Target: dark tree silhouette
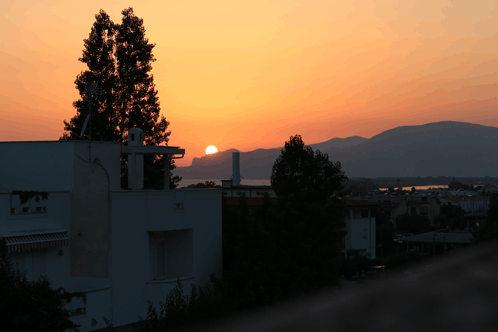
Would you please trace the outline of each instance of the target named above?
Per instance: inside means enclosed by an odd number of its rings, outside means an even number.
[[[498,238],[498,194],[494,193],[490,198],[490,200],[487,219],[481,220],[478,229],[473,233],[473,237],[472,239],[474,243],[482,242],[486,241],[495,240]]]
[[[396,229],[398,233],[409,233],[418,234],[431,231],[432,229],[429,219],[425,216],[416,215],[408,214],[404,214],[397,217],[395,221],[396,223]]]
[[[272,168],[271,184],[280,200],[286,200],[292,196],[299,202],[306,203],[314,203],[318,204],[327,202],[334,193],[342,189],[342,184],[347,178],[341,168],[340,162],[332,163],[328,158],[328,154],[322,154],[318,149],[315,154],[311,147],[305,145],[300,135],[290,136],[290,141],[285,142],[285,146]]]
[[[2,331],[31,331],[50,332],[79,331],[79,325],[74,324],[69,318],[71,313],[64,307],[73,297],[82,297],[86,302],[86,297],[84,293],[76,292],[71,293],[66,291],[62,288],[55,289],[51,288],[51,284],[46,277],[41,277],[36,281],[28,281],[25,272],[21,271],[14,267],[8,255],[4,239],[0,240],[0,318],[2,322]]]
[[[76,114],[69,122],[65,121],[64,133],[60,140],[77,139],[87,115],[89,102],[85,89],[85,82],[98,82],[103,95],[93,99],[92,116],[92,140],[101,141],[121,142],[126,145],[128,140],[127,133],[130,128],[138,127],[144,131],[144,145],[167,145],[171,132],[167,130],[170,123],[160,114],[160,108],[153,76],[151,63],[155,61],[152,51],[155,46],[145,36],[143,21],[135,15],[131,7],[122,11],[123,18],[121,24],[114,24],[104,10],[100,11],[92,28],[89,38],[85,40],[83,55],[79,60],[87,65],[88,69],[77,76],[75,83],[81,98],[73,104],[76,109]],[[163,158],[160,156],[146,155],[144,159],[145,175],[145,188],[164,188]],[[122,174],[123,184],[126,185],[125,159],[122,157]],[[181,179],[177,176],[171,176],[170,187],[175,187]],[[170,171],[175,168],[174,161],[170,160]],[[85,133],[82,138],[87,139],[89,134]]]
[[[93,99],[92,126],[92,139],[98,141],[124,142],[126,134],[125,128],[120,127],[118,111],[116,104],[116,83],[118,76],[116,70],[116,60],[114,54],[116,25],[111,21],[109,16],[102,10],[95,16],[96,20],[92,28],[88,39],[84,40],[85,47],[83,51],[83,56],[78,60],[88,65],[88,70],[84,71],[77,75],[75,83],[81,98],[72,104],[76,109],[76,115],[68,122],[64,120],[65,128],[61,140],[69,140],[78,139],[84,121],[88,114],[88,108],[90,100],[87,97],[85,86],[86,82],[98,82],[102,90],[103,94],[99,98]],[[83,135],[83,139],[88,139],[88,129]]]

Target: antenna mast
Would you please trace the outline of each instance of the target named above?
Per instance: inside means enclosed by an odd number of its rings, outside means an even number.
[[[86,118],[83,125],[80,135],[82,138],[85,131],[87,124],[89,124],[89,162],[91,162],[91,121],[92,103],[92,99],[93,95],[98,96],[102,95],[102,88],[98,88],[98,82],[87,82],[85,85],[85,89],[87,94],[87,98],[89,102],[89,113]]]

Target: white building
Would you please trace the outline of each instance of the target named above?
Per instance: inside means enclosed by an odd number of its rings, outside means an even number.
[[[353,200],[347,200],[345,206],[347,211],[345,220],[347,233],[344,240],[344,245],[343,252],[346,254],[348,250],[359,250],[365,254],[367,258],[376,259],[376,219],[371,216],[371,208],[379,205],[370,203]]]
[[[36,279],[38,275],[47,275],[54,288],[62,287],[69,291],[84,291],[87,296],[87,304],[75,299],[70,305],[74,323],[81,324],[80,331],[89,331],[107,327],[101,316],[106,316],[116,327],[138,321],[138,316],[147,317],[147,300],[153,301],[155,305],[164,300],[179,278],[187,287],[191,284],[203,285],[209,282],[209,274],[215,274],[221,278],[222,251],[221,189],[205,190],[143,190],[143,154],[159,154],[167,156],[184,154],[185,150],[176,147],[154,146],[142,146],[143,135],[140,130],[130,130],[129,147],[113,142],[92,142],[90,163],[88,141],[0,142],[0,153],[3,157],[0,167],[0,236],[4,237],[13,261],[26,271],[29,279]],[[132,190],[121,190],[120,185],[120,155],[129,155],[129,184]],[[12,191],[34,191],[48,193],[48,199],[37,202],[34,196],[22,205],[19,194]]]

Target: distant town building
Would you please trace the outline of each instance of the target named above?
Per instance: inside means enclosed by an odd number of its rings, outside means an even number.
[[[379,204],[372,203],[353,200],[345,200],[346,213],[345,220],[347,233],[344,240],[342,252],[343,251],[346,255],[348,250],[358,250],[364,253],[368,258],[375,259],[376,257],[376,220],[371,213],[372,208],[378,208]]]
[[[489,206],[490,196],[451,196],[445,197],[440,199],[442,204],[447,204],[455,206],[459,206],[467,213],[471,213],[484,212],[488,210]]]
[[[223,196],[230,197],[238,197],[243,196],[247,197],[260,198],[264,197],[266,193],[271,197],[276,197],[274,189],[270,186],[257,186],[243,185],[233,186],[233,180],[222,180],[222,192]]]
[[[416,194],[412,195],[374,195],[366,197],[354,197],[348,199],[378,204],[377,208],[379,212],[388,216],[390,221],[394,223],[397,217],[404,214],[415,214],[428,217],[432,226],[434,223],[434,218],[440,214],[440,206],[441,202],[439,196],[423,195]]]

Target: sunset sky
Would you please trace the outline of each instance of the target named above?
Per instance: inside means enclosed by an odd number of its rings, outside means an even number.
[[[368,138],[392,127],[450,120],[498,126],[498,1],[383,0],[333,1],[300,0],[202,1],[106,1],[4,0],[0,17],[0,141],[33,140],[57,140],[63,133],[63,119],[69,120],[76,113],[71,103],[80,97],[73,83],[77,75],[86,68],[78,59],[82,55],[83,39],[87,38],[100,8],[104,9],[116,24],[120,22],[122,9],[133,7],[136,15],[144,19],[148,39],[155,44],[153,72],[163,115],[170,121],[170,145],[184,147],[187,153],[184,159],[177,160],[177,165],[188,166],[193,158],[203,156],[208,145],[214,145],[221,151],[232,148],[244,151],[282,146],[290,135],[301,134],[306,144],[321,142],[332,138],[359,135]]]

